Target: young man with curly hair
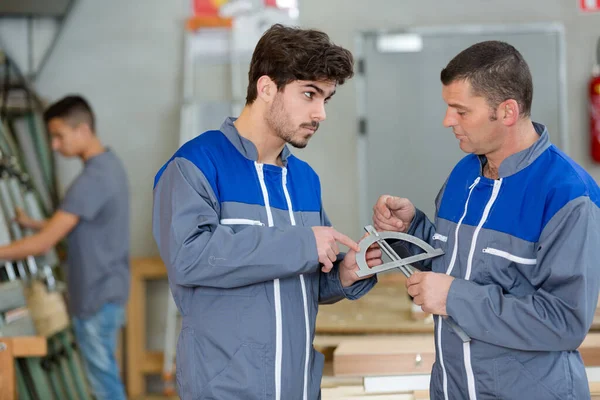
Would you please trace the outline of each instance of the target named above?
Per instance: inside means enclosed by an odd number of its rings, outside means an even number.
[[[353,75],[353,57],[349,51],[333,44],[324,32],[274,25],[265,33],[256,46],[250,66],[246,104],[239,118],[227,118],[220,129],[206,132],[182,146],[157,174],[154,189],[153,233],[168,271],[170,286],[183,320],[176,356],[178,390],[182,399],[306,400],[319,398],[324,357],[312,347],[318,304],[358,298],[368,292],[376,282],[375,276],[359,281],[356,262],[357,243],[332,228],[322,206],[319,178],[309,165],[292,155],[286,144],[303,149],[325,119],[325,105],[333,96],[337,87]],[[371,249],[367,257],[371,266],[381,264],[380,249]],[[340,253],[338,242],[351,248],[347,254]]]

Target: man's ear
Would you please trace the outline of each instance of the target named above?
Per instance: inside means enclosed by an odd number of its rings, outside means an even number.
[[[515,124],[519,120],[520,116],[520,111],[519,106],[517,101],[513,99],[508,99],[500,104],[498,109],[499,111],[499,116],[503,124],[507,126],[511,126]]]
[[[277,92],[277,88],[275,82],[271,78],[266,75],[263,75],[258,79],[257,84],[257,90],[258,98],[268,103],[270,103]]]

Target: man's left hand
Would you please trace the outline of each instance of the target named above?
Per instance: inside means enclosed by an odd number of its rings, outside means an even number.
[[[442,273],[428,272],[416,272],[406,280],[406,285],[409,295],[413,297],[414,303],[420,306],[424,312],[443,316],[447,315],[446,306],[448,293],[454,277]]]
[[[343,288],[349,287],[357,281],[371,277],[374,275],[369,275],[362,277],[360,277],[355,273],[360,269],[356,261],[356,253],[354,250],[350,250],[345,256],[343,260],[340,262],[339,269],[339,275]],[[382,253],[378,245],[375,243],[371,245],[366,253],[366,261],[369,268],[383,264],[382,258]]]

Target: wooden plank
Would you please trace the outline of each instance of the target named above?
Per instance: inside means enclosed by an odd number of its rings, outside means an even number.
[[[12,340],[9,338],[0,338],[0,400],[16,400],[16,382],[14,364],[14,358],[12,352]]]
[[[333,365],[332,361],[326,361],[323,369],[323,373],[321,383],[321,388],[334,388],[342,386],[363,386],[363,377],[337,377],[333,375]]]
[[[333,361],[333,353],[340,343],[350,340],[367,341],[375,339],[392,339],[402,335],[362,335],[358,334],[354,335],[328,335],[316,334],[313,343],[313,347],[324,355],[326,361]]]
[[[430,399],[429,392],[428,390],[417,390],[419,391],[415,391],[414,394],[415,400],[428,400]]]
[[[164,356],[162,351],[154,351],[150,352],[146,352],[144,355],[144,358],[142,363],[141,370],[144,374],[161,374],[163,369],[163,364]]]
[[[160,257],[146,257],[131,259],[131,276],[130,297],[127,307],[126,348],[126,363],[127,390],[129,397],[135,398],[145,394],[145,384],[144,375],[160,373],[162,369],[162,352],[148,352],[146,348],[146,281],[152,279],[163,279],[167,278],[166,268]]]
[[[350,340],[341,342],[336,349],[335,354],[336,357],[350,355],[364,356],[377,355],[385,355],[391,352],[401,354],[411,354],[415,352],[428,352],[430,353],[435,351],[433,335],[397,335],[399,336],[377,337],[370,337],[366,336],[361,339]]]
[[[133,268],[135,264],[132,262],[132,270],[130,288],[130,298],[127,307],[126,345],[127,351],[127,389],[129,397],[137,397],[144,393],[144,378],[140,368],[145,345],[145,297],[144,282],[137,270]]]
[[[162,279],[167,277],[167,271],[165,265],[160,257],[147,257],[143,258],[135,258],[131,260],[131,273],[136,274],[139,278],[146,279]]]
[[[322,400],[416,400],[414,393],[406,393],[380,394],[366,394],[362,386],[342,386],[344,387],[328,388],[322,389],[321,394]],[[418,400],[425,400],[422,396]]]
[[[400,335],[394,338],[378,338],[346,341],[341,343],[334,352],[333,366],[335,376],[358,376],[429,373],[435,360],[435,351],[433,335]]]
[[[600,382],[591,382],[589,384],[590,386],[590,390],[592,397],[593,400],[594,396],[600,398]]]
[[[600,333],[590,331],[579,348],[581,355],[586,366],[600,366]]]
[[[39,357],[43,356],[47,354],[47,341],[45,337],[37,336],[31,336],[27,337],[12,337],[12,351],[13,357],[17,358],[30,357]]]
[[[595,312],[590,331],[600,331],[600,296],[598,302]]]
[[[391,394],[387,395],[375,394],[369,395],[365,393],[360,385],[354,385],[356,386],[329,388],[322,389],[322,399],[325,400],[378,400],[384,400],[388,399],[392,400],[430,400],[429,392],[426,390],[421,390],[408,393]],[[600,399],[600,382],[590,382],[591,398],[592,400],[596,400]]]
[[[355,376],[388,375],[420,373],[429,373],[435,359],[435,349],[433,335],[398,335],[396,336],[378,337],[368,336],[350,339],[341,342],[334,351],[333,366],[335,376]],[[600,366],[600,333],[591,332],[586,337],[579,349],[586,367]],[[326,343],[326,339],[321,341]]]
[[[431,318],[418,320],[413,318],[411,307],[412,303],[406,291],[405,284],[406,277],[399,273],[389,273],[379,275],[379,282],[368,294],[356,301],[341,301],[332,305],[320,305],[315,329],[317,334],[393,334],[416,333],[433,333],[433,323]]]
[[[353,395],[354,396],[359,395],[364,393],[363,387],[359,385],[353,386],[344,386],[340,387],[326,388],[322,389],[322,399],[324,400],[328,398],[333,399],[341,398],[342,395],[347,396]]]
[[[363,334],[335,335],[317,334],[312,342],[316,350],[326,348],[336,348],[343,342],[351,340],[360,341],[366,341],[392,339],[402,338],[408,336],[416,336],[418,335],[400,334],[385,334],[379,335]]]

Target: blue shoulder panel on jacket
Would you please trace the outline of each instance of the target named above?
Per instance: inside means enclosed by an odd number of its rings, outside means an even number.
[[[159,171],[155,179],[155,187],[170,162],[176,158],[183,158],[191,162],[202,172],[209,183],[219,202],[237,202],[264,206],[264,200],[254,162],[242,155],[221,131],[208,131],[184,144]],[[309,165],[291,155],[288,160],[287,186],[295,211],[320,211],[320,194],[318,177]],[[269,191],[269,199],[271,208],[287,209],[287,203],[282,188],[282,168],[270,165],[264,165],[264,181]]]
[[[600,192],[598,186],[590,175],[555,146],[551,146],[530,165],[514,175],[504,178],[498,197],[491,210],[489,217],[484,225],[486,229],[496,230],[532,242],[537,242],[544,228],[554,215],[573,199],[587,195],[595,204],[599,206]],[[457,164],[450,177],[444,194],[439,216],[457,223],[462,216],[469,191],[469,187],[479,175],[480,165],[477,156],[469,155]],[[483,178],[471,195],[468,215],[463,224],[476,226],[491,195],[493,181]]]
[[[240,202],[250,204],[265,205],[254,166],[254,162],[244,157],[224,135],[220,130],[206,132],[189,141],[182,146],[159,172],[155,180],[156,184],[163,172],[170,162],[176,158],[183,158],[194,164],[205,176],[219,202]]]

